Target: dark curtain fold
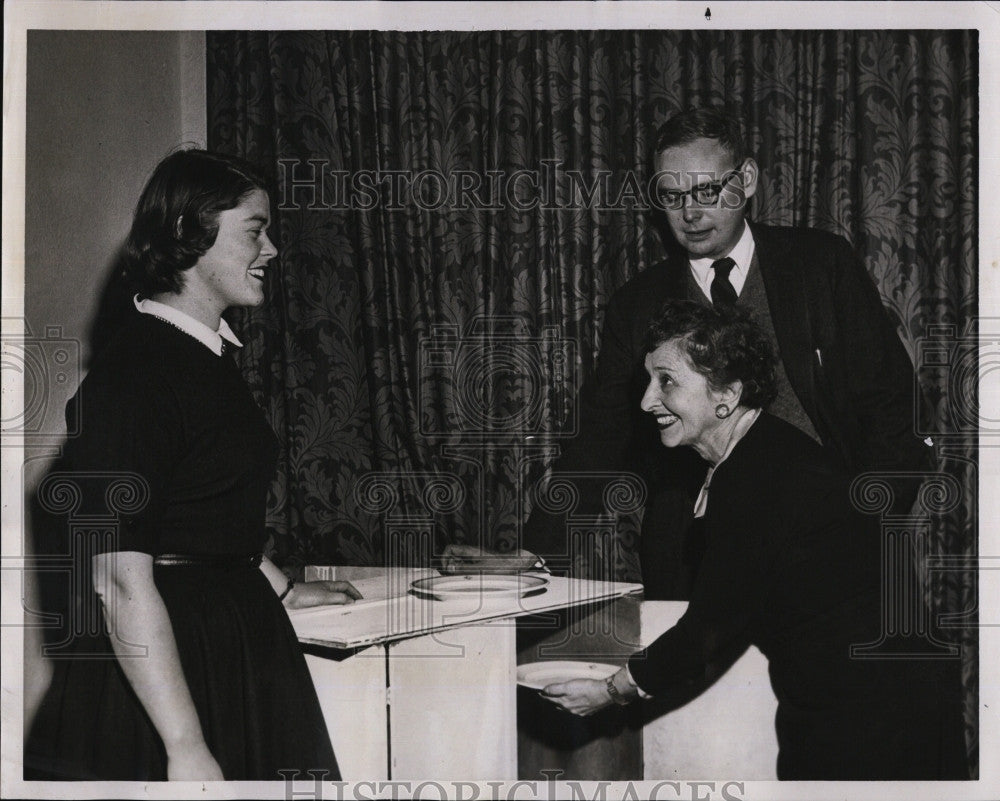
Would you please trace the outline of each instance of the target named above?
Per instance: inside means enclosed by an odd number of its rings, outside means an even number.
[[[655,130],[670,114],[694,104],[727,104],[741,115],[762,175],[751,217],[765,223],[814,226],[846,236],[863,258],[917,365],[934,417],[923,425],[938,441],[941,468],[962,487],[958,506],[932,519],[928,552],[965,565],[936,575],[934,603],[946,613],[976,609],[977,488],[974,321],[977,310],[977,151],[978,39],[975,31],[564,31],[426,32],[214,32],[208,36],[209,146],[249,158],[271,172],[280,269],[270,273],[269,304],[234,320],[245,341],[242,370],[286,445],[268,509],[278,562],[381,564],[401,547],[418,547],[423,555],[451,540],[514,548],[533,496],[527,491],[575,424],[575,394],[599,347],[602,312],[611,292],[664,255],[663,221],[645,202]],[[964,616],[953,629],[963,649],[970,733],[975,728],[976,621]],[[633,524],[624,524],[614,560],[615,578],[637,579]],[[939,345],[958,359],[950,364],[925,356]]]

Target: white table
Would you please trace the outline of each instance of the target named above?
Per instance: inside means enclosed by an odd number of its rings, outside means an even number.
[[[344,780],[512,780],[517,778],[515,618],[605,601],[642,591],[639,584],[579,580],[548,576],[544,592],[520,598],[489,599],[479,595],[447,601],[425,599],[410,592],[411,580],[436,575],[437,571],[400,568],[311,569],[306,578],[350,579],[365,597],[352,605],[293,611],[289,614],[300,641],[308,647],[307,658]]]

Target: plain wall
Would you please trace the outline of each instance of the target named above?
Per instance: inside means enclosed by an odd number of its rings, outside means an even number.
[[[49,463],[60,436],[65,433],[64,408],[86,369],[95,316],[140,192],[157,161],[183,143],[206,144],[205,41],[204,32],[32,31],[28,32],[25,163],[25,259],[24,322],[34,337],[69,340],[70,350],[79,352],[79,364],[64,369],[52,361],[56,348],[43,346],[35,350],[49,360],[47,375],[25,377],[25,409],[38,409],[30,429],[49,436],[25,441],[23,490],[30,493]],[[39,632],[29,627],[25,630],[24,719],[28,722],[50,678],[46,662],[40,656]],[[34,592],[30,571],[26,574],[24,590],[29,608]]]
[[[80,343],[81,366],[85,369],[96,311],[143,185],[159,159],[183,143],[206,144],[204,32],[159,31],[30,31],[28,35],[25,189],[25,321],[34,337],[44,337],[51,327],[61,327],[62,336]],[[72,375],[66,380],[48,382],[43,429],[54,434],[64,430],[63,410],[80,377]]]

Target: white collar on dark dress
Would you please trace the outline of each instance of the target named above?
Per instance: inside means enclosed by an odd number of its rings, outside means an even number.
[[[223,340],[235,347],[242,347],[242,343],[237,338],[226,321],[221,318],[218,330],[214,330],[187,314],[171,306],[149,299],[141,299],[136,294],[134,302],[136,309],[141,313],[150,315],[164,321],[199,341],[219,357],[223,352]]]

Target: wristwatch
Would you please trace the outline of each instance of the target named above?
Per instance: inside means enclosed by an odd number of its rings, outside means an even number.
[[[606,679],[606,687],[609,694],[614,702],[619,705],[626,705],[629,703],[629,699],[622,695],[622,694],[614,683],[614,674]]]

